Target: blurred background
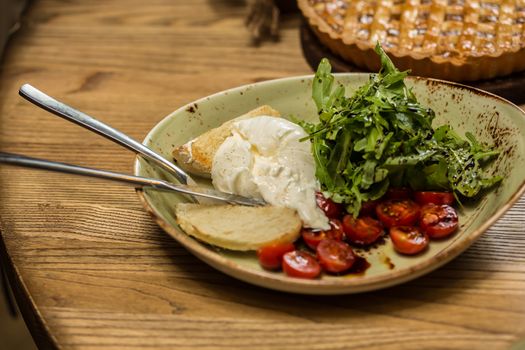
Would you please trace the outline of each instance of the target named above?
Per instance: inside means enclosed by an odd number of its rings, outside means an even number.
[[[8,288],[5,278],[3,276],[0,280],[0,349],[5,350],[11,349],[28,350],[37,349],[26,326],[20,313],[17,308],[11,293]]]
[[[3,273],[0,267],[0,272],[3,276],[0,280],[0,349],[14,349],[27,350],[36,349],[30,334],[26,327],[22,317],[17,309]],[[0,62],[3,62],[3,52],[7,43],[9,36],[15,32],[20,26],[19,19],[27,3],[25,0],[0,0]]]

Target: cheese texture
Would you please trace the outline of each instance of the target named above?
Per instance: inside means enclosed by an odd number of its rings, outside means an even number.
[[[329,220],[316,203],[315,192],[320,188],[315,176],[315,165],[311,150],[311,142],[299,140],[307,136],[306,132],[299,126],[285,119],[267,116],[259,116],[252,118],[238,121],[234,123],[231,135],[221,145],[214,156],[211,173],[213,184],[218,190],[249,197],[261,198],[271,205],[291,208],[296,210],[303,222],[304,226],[319,229],[330,229]]]

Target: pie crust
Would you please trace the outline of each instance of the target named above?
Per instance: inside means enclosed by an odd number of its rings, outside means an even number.
[[[375,43],[380,42],[395,64],[401,70],[411,69],[411,75],[416,75],[456,81],[473,81],[494,78],[525,70],[525,0],[494,0],[488,1],[454,0],[298,0],[298,4],[313,31],[324,45],[347,61],[362,69],[377,71],[380,66],[379,60],[374,51]]]

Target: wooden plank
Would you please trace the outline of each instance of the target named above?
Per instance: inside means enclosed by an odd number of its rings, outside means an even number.
[[[506,349],[525,334],[525,261],[523,235],[525,220],[525,202],[523,198],[466,253],[441,269],[407,284],[378,292],[349,296],[319,297],[285,294],[251,286],[223,275],[199,261],[161,231],[141,208],[133,190],[116,184],[14,168],[0,168],[0,227],[11,279],[16,283],[17,298],[39,346],[64,349],[128,349],[132,348],[181,349],[416,349],[428,348],[453,349]],[[125,0],[73,1],[43,0],[35,3],[23,21],[23,28],[10,43],[0,74],[0,146],[2,150],[130,173],[134,155],[101,138],[31,106],[17,95],[18,86],[27,81],[139,139],[167,114],[189,101],[224,89],[256,81],[311,72],[301,53],[298,16],[284,17],[280,42],[253,47],[243,26],[245,5],[232,1],[181,0]]]

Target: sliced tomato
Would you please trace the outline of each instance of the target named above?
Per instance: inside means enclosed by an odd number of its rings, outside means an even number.
[[[321,272],[321,267],[319,263],[314,256],[304,251],[294,250],[295,251],[288,252],[283,255],[282,262],[282,266],[283,270],[288,276],[302,278],[316,278]]]
[[[424,233],[417,227],[411,226],[397,226],[390,228],[389,233],[393,243],[395,250],[403,254],[409,255],[413,255],[418,253],[422,251],[428,246],[429,242],[429,237]]]
[[[341,221],[335,219],[331,219],[330,222],[331,229],[323,231],[313,231],[310,229],[303,229],[301,233],[302,237],[305,242],[311,249],[315,250],[320,242],[326,239],[332,239],[340,241],[343,240],[344,233]]]
[[[331,237],[332,239],[341,240],[343,239],[344,233],[343,227],[341,221],[337,219],[330,219],[329,223],[331,227],[330,231],[332,236]]]
[[[387,200],[380,203],[376,208],[376,213],[380,221],[388,228],[395,226],[409,226],[415,224],[419,217],[420,211],[419,206],[414,201],[407,199],[401,200]]]
[[[419,191],[414,193],[414,199],[418,204],[422,205],[430,203],[441,205],[442,204],[453,205],[455,198],[452,192],[446,192],[424,191]]]
[[[343,212],[343,207],[340,203],[335,203],[332,199],[328,198],[327,198],[320,192],[316,192],[316,201],[319,208],[321,208],[325,214],[328,218],[335,218],[337,219],[341,217]]]
[[[395,200],[410,199],[412,193],[411,189],[404,187],[392,187],[387,190],[387,191],[385,195],[385,198]]]
[[[359,216],[375,216],[375,212],[376,208],[379,203],[379,200],[371,200],[364,202],[361,204],[361,208],[359,214]]]
[[[352,266],[356,259],[354,252],[348,244],[343,242],[330,239],[325,239],[317,247],[317,257],[322,268],[326,271],[332,273],[338,273],[347,270]]]
[[[438,205],[430,203],[423,206],[421,209],[420,228],[431,238],[441,238],[449,236],[457,230],[458,226],[458,217],[454,208],[447,204]]]
[[[376,220],[369,216],[361,217],[356,219],[351,215],[346,215],[343,219],[343,229],[347,239],[351,242],[357,244],[364,245],[368,245],[373,243],[384,233],[383,226],[380,221]]]
[[[263,268],[271,270],[276,270],[281,268],[282,258],[285,253],[295,250],[295,247],[293,243],[277,243],[262,247],[257,250],[257,254],[259,263]]]

